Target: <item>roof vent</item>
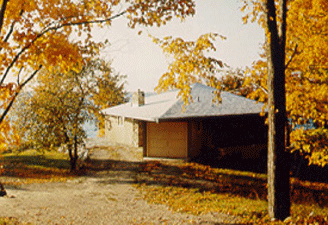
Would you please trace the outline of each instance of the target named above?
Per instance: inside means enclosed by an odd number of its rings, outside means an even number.
[[[137,107],[141,106],[145,104],[145,93],[139,89],[138,90],[138,91],[133,93],[132,98],[132,103],[131,101],[132,107]]]

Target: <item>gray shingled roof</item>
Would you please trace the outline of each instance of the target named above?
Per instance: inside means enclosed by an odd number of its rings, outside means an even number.
[[[193,101],[189,105],[185,106],[185,110],[183,110],[183,103],[180,98],[177,98],[179,90],[174,90],[145,98],[145,104],[138,107],[134,106],[130,103],[126,103],[121,105],[105,109],[103,112],[108,115],[121,116],[148,121],[157,121],[161,120],[185,118],[221,116],[234,115],[255,114],[259,114],[262,110],[264,104],[227,92],[222,92],[221,95],[222,102],[218,104],[212,103],[212,98],[214,89],[199,83],[192,85],[191,94]]]

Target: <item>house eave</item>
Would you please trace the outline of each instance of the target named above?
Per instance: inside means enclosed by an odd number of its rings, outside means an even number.
[[[110,116],[121,117],[133,119],[142,121],[153,122],[158,122],[158,118],[147,118],[143,117],[131,116],[126,116],[123,114],[106,114],[106,116]]]
[[[120,116],[126,118],[148,122],[154,122],[158,123],[167,121],[180,120],[202,119],[208,119],[222,117],[229,117],[248,116],[256,116],[256,115],[260,116],[260,113],[245,113],[243,114],[230,114],[212,115],[202,115],[196,116],[198,115],[190,116],[185,116],[160,118],[156,117],[157,118],[153,118],[137,117],[138,116],[133,117],[129,116],[125,116],[121,114],[105,114],[109,116],[113,116],[117,117]],[[266,112],[265,115],[267,114]]]
[[[194,116],[176,117],[158,118],[154,121],[162,122],[176,120],[182,120],[199,119],[208,119],[222,117],[231,117],[248,116],[257,116],[255,115],[261,116],[261,113],[246,113],[242,114],[231,114],[213,115],[208,115]],[[266,112],[265,115],[267,114]]]

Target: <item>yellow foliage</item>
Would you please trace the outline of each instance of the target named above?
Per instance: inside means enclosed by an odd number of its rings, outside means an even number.
[[[294,151],[299,150],[304,153],[309,160],[310,165],[311,164],[315,164],[323,167],[324,166],[328,164],[328,145],[327,147],[328,139],[328,130],[324,128],[312,129],[310,129],[306,130],[302,128],[303,129],[298,129],[294,130],[291,134],[291,140],[293,143],[295,148]]]
[[[105,129],[103,128],[101,129],[99,129],[97,135],[99,137],[104,137],[105,135]]]
[[[298,124],[304,124],[312,121],[317,128],[325,130],[328,123],[328,94],[327,90],[328,86],[328,25],[328,2],[325,0],[294,0],[288,2],[286,53],[286,99],[287,115],[292,121],[293,125]],[[294,131],[292,137],[292,141],[298,146],[300,150],[310,154],[309,159],[311,163],[322,165],[326,164],[326,158],[328,154],[325,147],[320,149],[320,139],[318,133],[314,134],[309,131]],[[264,60],[260,60],[254,63],[252,68],[248,70],[248,78],[247,85],[251,85],[256,84],[259,88],[249,95],[252,98],[256,98],[266,102],[267,98],[266,94],[262,89],[266,90],[266,54],[261,55]],[[243,8],[243,10],[247,9],[249,12],[245,17],[246,21],[250,18],[255,19],[264,27],[264,0],[254,2],[249,0]],[[314,141],[314,137],[318,138]]]
[[[168,67],[168,71],[161,76],[159,83],[155,90],[159,92],[175,88],[180,89],[178,96],[180,96],[185,104],[188,104],[193,99],[190,95],[190,85],[196,82],[203,82],[207,83],[218,90],[217,94],[219,98],[221,87],[219,80],[215,76],[219,68],[223,67],[223,62],[210,57],[204,54],[210,51],[216,51],[214,43],[217,37],[224,39],[226,37],[213,33],[208,33],[203,35],[202,35],[195,41],[185,41],[181,38],[164,37],[162,40],[152,37],[154,42],[159,45],[167,56],[173,56],[173,60]]]
[[[0,90],[0,115],[0,123],[2,130],[0,141],[0,145],[5,146],[4,142],[9,139],[9,134],[15,134],[4,120],[15,98],[23,87],[33,79],[41,68],[54,72],[54,71],[60,69],[61,74],[72,70],[76,72],[82,68],[84,58],[99,55],[99,50],[107,43],[97,42],[92,39],[92,29],[96,24],[100,27],[111,24],[114,19],[127,15],[129,27],[133,28],[137,25],[147,26],[158,25],[163,25],[174,17],[182,19],[195,13],[195,6],[192,0],[178,1],[167,1],[103,0],[90,0],[86,1],[66,0],[2,0],[0,6]],[[16,88],[10,88],[9,77],[16,81]],[[77,34],[79,40],[73,39]]]

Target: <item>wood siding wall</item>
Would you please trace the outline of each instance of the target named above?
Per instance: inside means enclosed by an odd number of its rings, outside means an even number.
[[[119,121],[118,117],[114,116],[107,116],[106,118],[105,131],[105,135],[108,140],[114,143],[116,143],[128,145],[136,147],[139,147],[139,126],[138,121],[128,118],[124,118],[124,120],[123,124],[119,124],[118,119]]]

